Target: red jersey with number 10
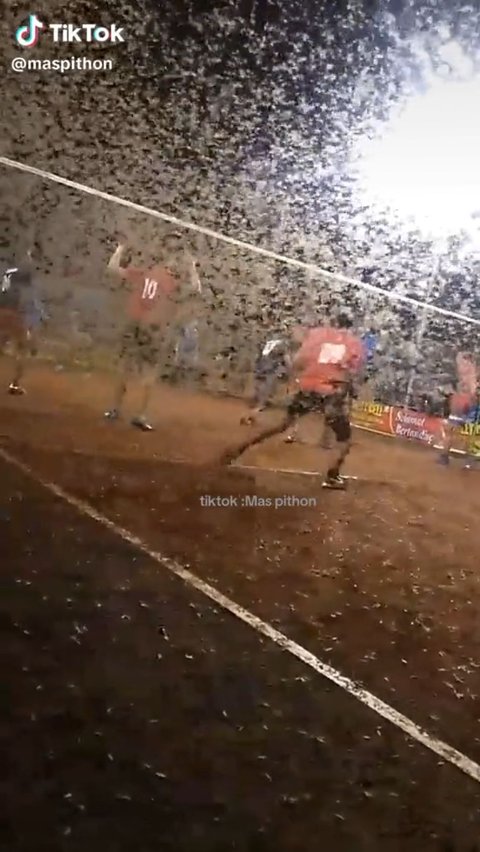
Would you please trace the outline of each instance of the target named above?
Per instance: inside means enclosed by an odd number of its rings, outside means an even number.
[[[125,279],[131,284],[132,288],[128,304],[128,313],[131,320],[146,325],[161,324],[169,320],[174,309],[174,303],[173,296],[178,286],[178,281],[168,269],[164,267],[157,266],[150,269],[146,269],[130,267],[125,270]]]
[[[295,360],[298,360],[300,368],[299,383],[300,389],[307,392],[315,392],[323,394],[331,393],[338,384],[349,382],[362,368],[365,357],[363,342],[351,332],[330,327],[311,329],[307,334]]]

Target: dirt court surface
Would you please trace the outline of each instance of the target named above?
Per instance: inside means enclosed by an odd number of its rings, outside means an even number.
[[[251,630],[94,521],[83,516],[6,462],[0,461],[0,553],[4,585],[1,615],[7,713],[2,728],[9,780],[3,784],[8,850],[15,850],[190,850],[409,850],[480,851],[480,785],[448,765],[351,697]],[[480,472],[437,468],[433,454],[418,446],[359,433],[345,472],[359,476],[347,493],[323,492],[316,477],[218,467],[218,454],[244,437],[241,403],[166,387],[158,390],[153,411],[157,432],[143,436],[126,423],[106,424],[101,415],[110,402],[108,377],[35,369],[29,378],[27,397],[0,399],[0,444],[42,477],[54,482],[196,574],[475,761],[480,762],[480,585],[478,563],[480,539]],[[260,467],[323,471],[328,457],[310,445],[286,446],[279,437],[245,455],[241,462]],[[251,497],[263,500],[311,498],[312,506],[248,507]],[[205,496],[231,501],[228,508],[205,507]]]

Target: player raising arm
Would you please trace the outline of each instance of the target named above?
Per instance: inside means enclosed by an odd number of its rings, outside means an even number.
[[[129,292],[126,304],[127,317],[122,336],[119,377],[115,389],[113,406],[105,415],[108,420],[116,420],[120,417],[127,386],[127,378],[135,369],[140,373],[142,388],[142,398],[139,412],[132,420],[132,425],[144,431],[152,431],[152,427],[147,418],[147,412],[162,356],[170,337],[173,325],[181,321],[186,312],[194,310],[196,302],[200,300],[201,286],[196,263],[192,257],[186,258],[181,249],[179,233],[172,233],[165,238],[162,248],[163,262],[154,262],[141,267],[125,266],[121,263],[126,247],[122,244],[118,245],[108,264],[108,269],[111,274],[128,285]]]

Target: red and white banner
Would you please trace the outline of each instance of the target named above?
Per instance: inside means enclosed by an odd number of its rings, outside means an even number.
[[[377,403],[358,402],[353,405],[352,420],[354,425],[373,432],[419,441],[430,446],[438,446],[442,435],[442,419],[440,418],[395,406],[388,406]],[[458,436],[463,438],[470,435],[473,453],[480,456],[480,425],[467,424],[458,430]],[[463,441],[456,439],[453,444],[453,449],[461,449]]]

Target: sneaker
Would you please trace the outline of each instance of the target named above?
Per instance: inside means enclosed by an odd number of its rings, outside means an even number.
[[[26,392],[24,388],[15,383],[11,383],[8,388],[8,393],[11,395],[24,395]]]
[[[119,419],[120,418],[120,414],[118,410],[114,408],[105,412],[104,417],[106,420],[115,421]]]
[[[221,454],[218,462],[220,466],[228,466],[234,461],[236,461],[239,456],[238,450],[234,449],[228,449]]]
[[[450,459],[448,455],[443,454],[437,457],[437,464],[443,466],[449,466],[450,462]]]
[[[327,476],[322,485],[322,487],[334,490],[346,490],[347,485],[347,481],[343,476],[338,475],[336,476]]]
[[[145,432],[149,432],[153,431],[153,426],[143,417],[134,417],[131,421],[131,425]]]

